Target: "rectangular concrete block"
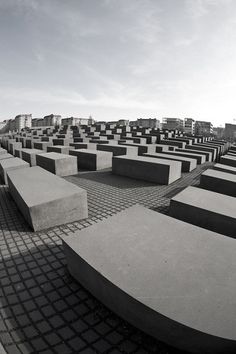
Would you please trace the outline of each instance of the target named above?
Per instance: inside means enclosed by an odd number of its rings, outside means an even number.
[[[5,154],[0,154],[0,161],[5,159],[14,158],[14,156],[8,153],[3,153]]]
[[[65,154],[69,155],[69,150],[74,148],[70,146],[58,145],[53,145],[55,146],[51,146],[47,147],[47,152],[53,152]]]
[[[36,154],[36,165],[41,167],[50,172],[58,176],[66,176],[73,175],[78,173],[77,161],[77,157],[71,156],[64,154],[52,152],[48,152],[50,153]]]
[[[110,152],[99,151],[91,149],[76,149],[74,150],[70,150],[69,154],[77,157],[78,167],[80,169],[95,170],[99,170],[112,167],[112,153]]]
[[[36,166],[36,154],[40,154],[45,152],[42,150],[36,149],[24,148],[26,149],[22,149],[21,153],[21,157],[22,159],[30,164],[30,166]]]
[[[24,161],[19,158],[13,157],[14,158],[5,159],[0,161],[0,174],[1,178],[5,184],[8,184],[8,180],[7,173],[12,170],[21,169],[25,169],[29,167],[30,167],[28,163]]]
[[[230,155],[225,155],[220,158],[220,163],[223,164],[234,167],[236,167],[236,154],[235,157]]]
[[[186,145],[185,149],[190,151],[191,152],[195,152],[197,154],[205,154],[206,156],[206,161],[209,162],[213,161],[213,152],[208,149],[209,148],[204,148],[204,146],[201,150],[201,147],[196,145]]]
[[[112,152],[113,156],[127,155],[130,156],[137,156],[138,154],[138,147],[136,146],[128,146],[116,144],[109,143],[111,144],[98,144],[97,146],[97,150],[101,151],[105,151]]]
[[[176,161],[172,161],[141,156],[134,157],[124,156],[119,156],[117,157],[113,157],[112,166],[112,172],[119,175],[137,179],[139,179],[160,184],[164,184],[168,185],[181,177],[181,162]]]
[[[10,171],[8,173],[9,189],[12,197],[26,220],[35,232],[44,229],[86,218],[88,217],[87,196],[87,192],[83,189],[37,166],[32,168]]]
[[[204,189],[190,186],[185,189],[172,198],[170,204],[169,215],[181,220],[204,228],[221,234],[236,238],[236,198]]]
[[[208,169],[201,175],[200,184],[201,187],[213,191],[231,196],[236,197],[236,175],[212,169]]]
[[[214,165],[213,168],[213,169],[218,170],[224,172],[235,174],[236,174],[236,167],[229,166],[224,164],[223,164],[218,163]]]
[[[161,159],[164,159],[173,161],[177,161],[181,162],[182,166],[182,172],[189,172],[196,168],[197,164],[196,159],[174,155],[172,154],[168,154],[163,152],[163,153],[144,154],[144,156],[149,157]]]
[[[49,142],[41,141],[36,141],[38,142],[33,142],[33,147],[34,149],[45,150],[43,151],[47,152],[47,148],[48,146],[52,146],[53,144],[51,140],[51,142],[47,141]]]

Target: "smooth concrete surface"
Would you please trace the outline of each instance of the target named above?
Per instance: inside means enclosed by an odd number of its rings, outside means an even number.
[[[189,150],[190,151],[197,151],[195,152],[200,154],[204,153],[207,153],[207,156],[206,161],[209,161],[210,162],[214,160],[214,155],[212,149],[210,152],[210,149],[200,146],[194,145],[186,145],[185,149]]]
[[[8,172],[9,190],[21,213],[34,231],[38,231],[47,228],[83,219],[88,217],[87,198],[87,192],[83,189],[37,166],[27,169],[23,169],[11,171]]]
[[[185,189],[172,198],[170,203],[169,214],[176,218],[221,234],[236,238],[236,198],[200,188],[190,186]]]
[[[218,163],[214,165],[213,169],[218,170],[224,172],[235,174],[236,174],[236,167],[234,167]]]
[[[22,149],[21,154],[22,155],[21,157],[22,159],[30,164],[31,167],[36,166],[36,155],[44,153],[44,151],[39,149],[35,149],[26,148]]]
[[[97,145],[97,150],[102,151],[107,151],[112,152],[113,156],[119,156],[123,155],[132,156],[134,157],[138,155],[138,147],[136,146],[128,146],[119,144],[115,144],[109,143],[111,144],[101,144]]]
[[[51,146],[47,147],[47,152],[53,152],[65,154],[69,155],[69,150],[74,148],[70,146],[60,145],[53,145],[55,146]]]
[[[0,161],[0,174],[2,181],[6,184],[8,184],[8,180],[7,173],[12,170],[21,169],[25,169],[31,166],[26,162],[19,158],[15,157],[13,158],[5,159]]]
[[[202,164],[206,162],[207,160],[207,153],[200,153],[195,150],[191,150],[183,149],[176,148],[175,151],[176,152],[183,154],[183,156],[188,157],[188,156],[190,157],[192,156],[197,159],[197,164]]]
[[[200,181],[200,186],[203,188],[214,191],[219,193],[224,194],[231,196],[236,197],[236,175],[212,169],[209,169],[202,173]]]
[[[7,150],[3,148],[0,148],[0,155],[8,153],[7,152]]]
[[[48,146],[52,146],[53,145],[52,141],[44,142],[46,141],[37,141],[33,142],[33,147],[34,149],[45,150],[43,151],[47,152],[47,148]]]
[[[117,314],[141,330],[156,338],[182,350],[202,354],[227,354],[236,352],[236,313],[235,304],[236,282],[236,243],[234,239],[212,232],[139,206],[134,206],[112,217],[63,238],[63,243],[69,271],[74,278],[100,301]]]
[[[93,143],[88,143],[82,142],[84,143],[71,143],[68,145],[72,148],[71,149],[75,148],[73,149],[92,149],[96,150],[97,145]]]
[[[142,156],[132,157],[127,156],[123,156],[113,157],[112,164],[112,172],[115,174],[132,178],[139,179],[159,184],[163,184],[167,185],[175,181],[181,177],[181,162],[154,158]]]
[[[134,147],[134,146],[138,147],[138,155],[141,156],[146,153],[155,153],[156,151],[156,144],[138,144],[127,142],[129,143],[125,142],[122,141],[117,143],[120,145],[122,145]]]
[[[20,142],[10,142],[8,147],[9,149],[9,153],[13,155],[15,155],[15,149],[18,149],[22,148],[22,143]]]
[[[3,153],[5,154],[0,154],[0,162],[5,159],[14,158],[14,156],[8,153]]]
[[[222,156],[220,159],[220,163],[223,164],[234,167],[236,167],[236,154],[235,156],[225,155],[226,156]]]
[[[202,150],[203,150],[207,151],[212,152],[213,160],[214,161],[216,160],[217,156],[217,148],[209,146],[204,143],[199,143],[195,144],[195,142],[191,147],[191,149],[195,147],[197,147],[201,149]]]
[[[58,176],[66,176],[73,175],[78,173],[77,160],[76,156],[72,156],[60,153],[52,152],[48,152],[50,153],[36,154],[36,165],[41,167],[50,172]]]
[[[77,157],[78,169],[94,170],[92,171],[94,171],[112,167],[112,153],[110,152],[99,151],[92,149],[74,149],[76,150],[71,150],[70,149],[69,154]]]
[[[161,159],[165,159],[173,161],[177,161],[181,162],[182,166],[182,172],[189,172],[196,168],[197,164],[196,159],[174,155],[172,154],[168,154],[163,152],[163,153],[145,154],[144,155],[144,156],[149,157]]]
[[[198,155],[191,153],[185,153],[179,152],[175,150],[176,151],[162,151],[163,154],[178,156],[183,157],[192,158],[190,159],[195,159],[197,164],[201,164],[202,162],[202,157],[203,157],[202,155]]]

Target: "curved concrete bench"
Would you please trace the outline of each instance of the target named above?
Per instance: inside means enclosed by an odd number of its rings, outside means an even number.
[[[235,304],[236,282],[236,244],[235,240],[189,224],[139,206],[134,206],[106,220],[64,238],[63,242],[69,270],[72,276],[76,279],[97,298],[113,311],[132,324],[150,335],[181,349],[197,353],[222,353],[227,354],[236,352],[236,311]]]
[[[87,192],[83,189],[37,166],[31,168],[9,171],[8,174],[9,189],[12,197],[17,205],[20,211],[34,231],[36,231],[74,221],[86,218],[88,217],[87,200]]]

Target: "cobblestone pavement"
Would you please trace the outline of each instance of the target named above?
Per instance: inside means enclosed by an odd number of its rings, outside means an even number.
[[[0,243],[1,261],[0,265],[1,293],[1,304],[0,339],[7,353],[12,354],[27,353],[58,354],[81,353],[87,354],[91,353],[130,353],[143,354],[147,353],[176,354],[180,352],[161,343],[146,335],[125,322],[101,304],[70,276],[68,272],[60,238],[74,231],[85,228],[95,223],[137,203],[160,212],[168,213],[169,199],[188,185],[198,185],[200,174],[212,164],[207,162],[190,173],[183,174],[182,178],[168,186],[163,186],[113,175],[109,170],[100,172],[82,172],[74,176],[66,177],[67,180],[87,190],[88,194],[89,215],[88,219],[56,227],[39,232],[32,232],[17,209],[11,198],[6,186],[0,185]]]

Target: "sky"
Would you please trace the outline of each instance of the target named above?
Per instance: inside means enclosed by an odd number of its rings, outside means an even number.
[[[198,120],[212,121],[215,126],[224,126],[225,122],[236,123],[236,0],[0,0],[0,121],[13,118],[18,114],[31,113],[35,119],[52,113],[64,116],[87,117],[91,115],[96,120],[110,121],[120,119],[134,120],[138,118],[189,117]]]

